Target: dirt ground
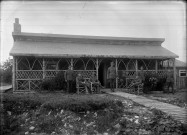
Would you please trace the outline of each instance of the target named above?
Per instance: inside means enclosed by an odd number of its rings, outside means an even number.
[[[185,102],[186,104],[187,102],[187,90],[181,90],[177,91],[175,94],[169,93],[163,93],[153,94],[149,94],[149,96],[158,97],[172,99],[176,98],[181,100]]]

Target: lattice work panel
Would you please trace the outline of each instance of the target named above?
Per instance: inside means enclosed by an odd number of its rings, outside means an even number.
[[[27,80],[17,80],[16,83],[17,85],[17,89],[15,90],[29,90],[29,81]]]
[[[157,75],[161,77],[163,77],[167,76],[167,71],[158,71]]]
[[[77,70],[75,71],[76,77],[79,72],[84,78],[90,78],[94,72],[95,74],[96,72],[96,70]]]
[[[146,73],[144,74],[149,75],[154,75],[152,74],[156,75],[156,71],[150,70],[144,72]]]
[[[132,77],[136,76],[136,71],[126,71],[126,76],[128,77]]]
[[[42,81],[43,80],[34,80],[30,81],[30,90],[39,90],[40,89],[40,85]]]
[[[16,74],[16,79],[42,79],[43,77],[43,72],[41,71],[34,71],[30,70],[32,71],[17,71]]]
[[[45,77],[48,78],[52,78],[56,76],[58,72],[59,71],[45,71]]]
[[[47,79],[52,78],[53,78],[60,72],[65,72],[65,70],[55,70],[49,71],[50,70],[46,71],[45,72],[45,78],[49,78]]]

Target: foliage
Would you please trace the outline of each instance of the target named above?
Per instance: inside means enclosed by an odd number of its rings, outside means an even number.
[[[145,76],[144,88],[143,92],[146,93],[148,93],[152,91],[163,91],[164,90],[164,86],[166,81],[166,78],[157,76],[157,75],[154,74],[150,74]]]
[[[0,67],[0,75],[2,79],[1,81],[7,83],[11,83],[12,79],[12,64],[13,64],[10,58],[6,60]]]
[[[18,133],[23,134],[31,127],[36,127],[34,130],[36,131],[50,133],[53,131],[57,132],[61,131],[56,129],[60,127],[65,127],[64,123],[72,122],[78,120],[79,122],[77,125],[82,127],[83,121],[80,121],[77,119],[84,119],[84,121],[88,121],[84,125],[91,120],[95,119],[97,124],[96,129],[102,131],[107,129],[107,126],[101,127],[106,123],[110,123],[117,119],[120,115],[122,113],[123,109],[122,110],[123,105],[120,101],[116,101],[104,98],[105,97],[100,97],[96,95],[92,98],[88,95],[80,95],[73,96],[61,95],[61,98],[55,95],[45,95],[35,94],[31,95],[21,94],[22,95],[16,94],[5,94],[5,96],[2,100],[4,105],[2,113],[3,119],[4,121],[0,123],[2,124],[3,134],[16,134]],[[76,132],[80,132],[80,128],[75,128]],[[94,116],[98,114],[98,119]],[[95,112],[98,111],[98,113]]]
[[[43,82],[39,85],[41,85],[41,89],[47,91],[63,90],[65,90],[66,86],[65,80],[64,77],[64,72],[59,72],[55,77],[51,79],[47,79],[43,80]]]
[[[4,98],[1,99],[4,104],[3,110],[4,122],[0,123],[7,123],[2,126],[3,134],[103,134],[105,133],[109,135],[118,134],[127,134],[131,135],[142,134],[173,134],[180,135],[184,129],[182,129],[181,123],[174,120],[166,114],[156,109],[150,109],[140,105],[127,99],[118,98],[109,96],[104,94],[102,95],[71,95],[58,93],[58,94],[45,93],[45,94],[38,93],[34,94],[5,94]],[[82,110],[83,107],[86,110]]]

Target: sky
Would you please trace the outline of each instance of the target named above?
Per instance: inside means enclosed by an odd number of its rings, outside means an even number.
[[[30,2],[24,1],[2,1],[1,4],[1,25],[0,29],[1,33],[1,62],[2,62],[9,58],[9,52],[13,45],[13,40],[12,36],[13,28],[13,23],[15,22],[15,18],[18,18],[22,28],[22,32],[37,33],[69,34],[78,35],[104,36],[123,37],[148,38],[165,38],[165,40],[162,44],[163,47],[171,51],[179,56],[178,59],[185,62],[187,57],[186,52],[187,52],[186,41],[186,7],[184,2],[176,1],[177,2],[155,1],[108,1],[69,1],[71,2],[63,1],[54,1],[56,2],[48,1],[35,2],[29,1]]]

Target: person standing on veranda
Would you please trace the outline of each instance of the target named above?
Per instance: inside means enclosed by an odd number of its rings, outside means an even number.
[[[145,74],[142,66],[141,65],[139,73],[138,74],[138,75],[140,78],[143,84],[145,80]]]
[[[107,79],[109,79],[110,83],[110,87],[111,91],[115,92],[114,91],[115,85],[115,80],[117,76],[116,71],[116,69],[114,65],[114,62],[112,62],[111,61],[110,66],[107,71]]]
[[[166,81],[167,85],[167,92],[169,93],[170,92],[169,89],[171,86],[172,90],[173,95],[175,93],[174,88],[174,78],[172,73],[170,69],[169,69],[167,73],[167,77]]]
[[[73,84],[74,74],[74,70],[73,72],[72,66],[69,66],[67,71],[65,73],[65,77],[64,75],[65,80],[67,83],[67,91],[68,93],[72,92]]]

